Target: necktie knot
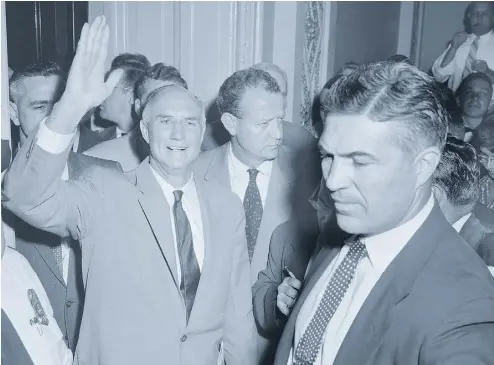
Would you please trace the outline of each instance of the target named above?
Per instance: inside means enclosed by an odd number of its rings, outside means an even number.
[[[179,190],[174,190],[173,193],[175,198],[175,202],[177,203],[181,202],[183,194],[183,191]]]
[[[350,247],[348,254],[355,258],[357,262],[361,259],[367,255],[367,250],[365,245],[361,240],[357,239]]]
[[[247,170],[249,174],[249,180],[251,181],[255,181],[257,176],[259,172],[259,170],[255,169],[249,169]]]

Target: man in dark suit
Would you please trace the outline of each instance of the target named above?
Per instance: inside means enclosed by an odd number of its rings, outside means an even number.
[[[65,92],[47,120],[21,149],[5,178],[6,206],[23,219],[39,228],[64,236],[69,234],[80,242],[83,257],[82,270],[86,294],[84,312],[74,363],[85,365],[100,363],[114,365],[158,363],[164,359],[171,364],[215,364],[220,354],[219,344],[223,342],[226,363],[254,365],[253,339],[255,331],[252,308],[248,258],[245,240],[245,219],[241,203],[235,195],[213,183],[208,183],[193,176],[191,165],[199,153],[205,125],[204,107],[190,92],[176,85],[164,86],[149,97],[140,126],[143,137],[150,145],[150,156],[135,171],[124,176],[107,169],[95,168],[81,179],[64,182],[60,178],[78,122],[89,109],[97,105],[110,94],[122,75],[118,70],[104,80],[104,62],[108,44],[109,30],[104,17],[97,17],[91,25],[83,27]]]
[[[446,144],[441,160],[434,174],[433,187],[434,194],[447,220],[482,258],[487,266],[494,266],[494,212],[478,202],[480,190],[479,178],[480,174],[480,162],[473,146],[454,137],[449,137]]]
[[[432,194],[432,176],[439,162],[447,133],[448,115],[435,81],[414,67],[403,63],[380,62],[363,66],[333,84],[325,101],[326,119],[319,144],[323,155],[322,163],[323,175],[334,202],[337,222],[340,228],[353,236],[336,246],[323,246],[310,268],[304,288],[293,308],[280,340],[274,364],[365,364],[369,365],[416,364],[488,364],[494,356],[494,280],[480,258],[447,222]]]
[[[83,308],[84,298],[81,265],[81,253],[78,244],[68,237],[64,238],[35,228],[5,211],[5,221],[14,229],[16,249],[25,256],[41,281],[53,307],[54,315],[69,347],[73,352],[76,347]],[[27,69],[14,73],[10,87],[12,98],[15,102],[11,115],[20,127],[20,148],[25,143],[30,133],[35,133],[40,123],[50,114],[53,107],[64,87],[64,76],[58,66],[52,63],[31,64]],[[118,163],[78,154],[71,151],[66,166],[62,175],[62,180],[78,179],[88,170],[95,166],[106,167],[121,171]]]
[[[235,193],[243,202],[246,218],[246,233],[251,269],[251,283],[255,284],[259,272],[266,267],[271,236],[274,230],[282,223],[290,219],[297,221],[299,227],[307,233],[317,231],[317,223],[314,211],[307,200],[320,180],[318,161],[312,152],[306,153],[282,144],[283,133],[282,122],[285,112],[284,97],[276,80],[263,70],[250,69],[239,70],[226,79],[220,89],[217,103],[222,122],[232,137],[231,141],[218,148],[202,153],[195,163],[194,170],[195,176],[206,181],[216,182]],[[259,337],[259,357],[263,358],[268,342]]]

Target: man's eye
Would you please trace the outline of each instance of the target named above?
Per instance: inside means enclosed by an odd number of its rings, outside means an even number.
[[[33,109],[38,110],[43,110],[47,107],[45,105],[41,105],[39,106],[35,106],[35,108]]]

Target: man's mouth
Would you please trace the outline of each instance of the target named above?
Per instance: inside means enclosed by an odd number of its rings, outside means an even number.
[[[184,151],[186,150],[186,147],[166,147],[170,150],[175,152]]]

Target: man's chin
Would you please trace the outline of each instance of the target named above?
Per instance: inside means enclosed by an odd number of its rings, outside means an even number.
[[[361,220],[359,219],[349,215],[336,212],[336,217],[338,225],[343,231],[348,233],[351,234],[359,234],[363,233],[364,229],[364,225],[363,225]]]

